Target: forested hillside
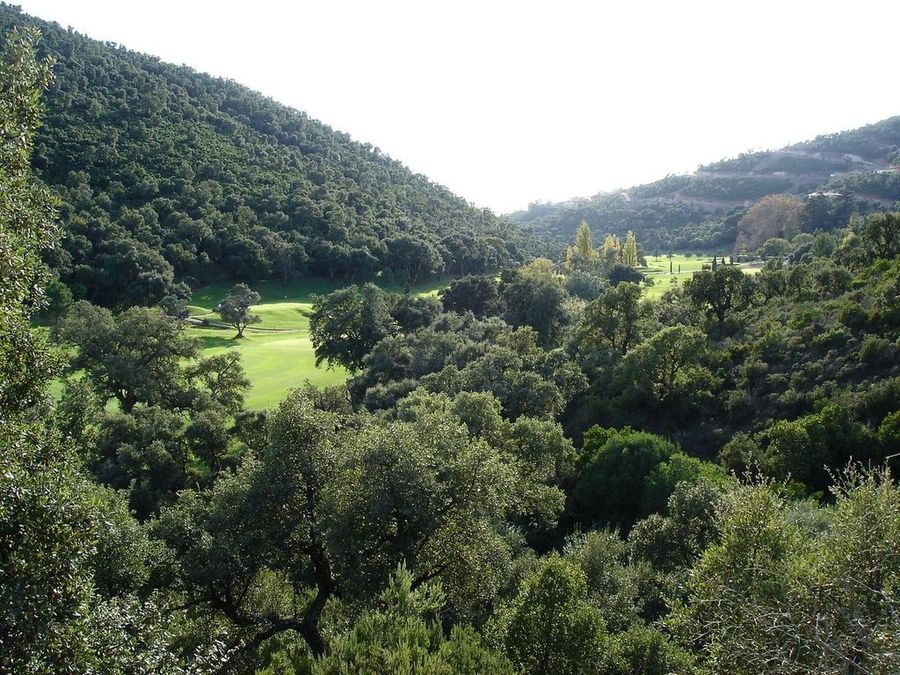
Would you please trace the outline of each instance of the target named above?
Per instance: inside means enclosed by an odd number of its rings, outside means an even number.
[[[533,675],[889,674],[900,668],[900,211],[853,215],[844,226],[799,232],[806,209],[787,195],[757,202],[738,223],[745,244],[772,253],[753,267],[718,255],[681,282],[669,258],[669,290],[647,298],[638,238],[606,235],[600,247],[584,222],[559,262],[541,257],[503,271],[457,277],[435,295],[390,292],[371,282],[323,288],[304,316],[317,363],[342,366],[352,379],[327,388],[298,380],[269,409],[247,409],[250,382],[237,349],[203,353],[200,319],[190,326],[185,305],[143,306],[149,298],[109,295],[47,307],[55,279],[47,264],[73,216],[69,205],[58,224],[52,193],[32,167],[38,143],[45,157],[52,134],[36,135],[53,65],[36,57],[37,32],[12,30],[0,40],[0,552],[0,673],[63,673],[327,675],[354,673]],[[112,244],[150,256],[164,196],[122,211],[116,226],[85,191],[86,207],[74,221],[118,233],[78,270],[133,288]],[[231,335],[204,336],[225,347],[261,318],[260,293],[237,283],[214,308]],[[388,248],[386,261],[408,265],[408,250]]]
[[[482,272],[521,259],[529,244],[520,229],[476,208],[374,148],[235,83],[176,66],[27,17],[7,4],[0,6],[0,34],[15,26],[36,26],[42,30],[41,53],[55,58],[54,81],[45,98],[47,112],[35,143],[33,166],[59,197],[65,236],[51,263],[77,297],[112,306],[155,302],[173,291],[173,280],[200,281],[223,276],[246,280],[316,275],[349,280],[381,276],[389,280],[414,282],[442,273]]]
[[[743,154],[738,157],[702,166],[692,175],[671,175],[652,183],[561,203],[534,203],[527,210],[511,214],[513,221],[530,227],[550,241],[565,241],[571,238],[581,221],[586,220],[595,231],[609,231],[622,235],[630,228],[652,250],[729,249],[734,245],[738,232],[737,224],[747,208],[759,199],[772,194],[798,194],[808,205],[809,214],[804,223],[805,231],[828,230],[845,225],[851,214],[890,209],[900,198],[900,116],[854,130],[824,136],[778,150]]]

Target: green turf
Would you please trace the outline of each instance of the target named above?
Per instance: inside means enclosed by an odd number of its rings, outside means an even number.
[[[251,308],[251,312],[262,320],[246,329],[244,338],[233,340],[236,330],[207,327],[192,327],[189,332],[202,341],[202,356],[210,356],[234,348],[241,352],[243,367],[252,384],[246,398],[248,408],[257,409],[275,406],[290,388],[299,386],[306,380],[320,386],[339,384],[346,380],[348,372],[341,368],[329,369],[316,367],[313,348],[309,338],[309,316],[314,296],[338,289],[342,284],[324,279],[302,279],[283,285],[276,281],[260,281],[248,285],[261,296],[261,303]],[[221,318],[211,310],[230,290],[232,282],[223,282],[194,290],[190,311],[193,316],[217,321]],[[433,296],[448,283],[438,280],[411,287],[410,292],[422,296]],[[393,292],[404,292],[405,286],[384,283],[383,289]]]
[[[322,278],[306,278],[289,281],[286,285],[276,280],[266,280],[249,283],[250,288],[261,295],[261,304],[284,303],[296,303],[311,304],[315,295],[326,294],[346,285],[346,282],[329,280]],[[235,283],[231,281],[223,281],[193,290],[191,309],[205,309],[210,313],[218,302],[224,299]],[[448,281],[439,279],[411,286],[410,293],[421,296],[432,296],[448,285]],[[384,290],[400,294],[406,290],[405,284],[387,283],[378,283]]]
[[[672,274],[669,273],[670,265],[670,258],[665,255],[655,256],[646,256],[647,267],[639,270],[647,277],[654,281],[654,285],[646,288],[644,292],[644,299],[657,300],[670,288],[679,287],[697,271],[701,270],[705,266],[711,266],[712,256],[707,254],[692,255],[680,253],[671,256]],[[749,273],[754,273],[756,269],[740,265],[739,267]],[[721,262],[721,255],[717,256]]]
[[[302,385],[305,379],[318,386],[341,384],[347,378],[347,372],[341,368],[330,369],[316,367],[313,349],[307,331],[289,331],[273,332],[247,331],[242,339],[234,339],[234,330],[191,327],[188,332],[201,340],[203,356],[212,356],[234,348],[241,353],[243,367],[252,386],[246,396],[246,406],[251,409],[272,407],[282,400],[289,389]]]

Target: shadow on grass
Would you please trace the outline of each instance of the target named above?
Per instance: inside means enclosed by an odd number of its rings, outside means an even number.
[[[251,289],[259,293],[261,297],[260,304],[274,304],[283,302],[312,303],[315,295],[324,295],[347,285],[351,282],[315,277],[291,280],[286,286],[278,280],[271,279],[247,282]],[[210,308],[226,297],[235,282],[231,281],[219,281],[209,285],[193,289],[191,304],[199,308]],[[410,291],[413,295],[426,294],[433,294],[449,284],[449,279],[436,279],[412,285]],[[384,283],[376,280],[377,285],[390,292],[403,293],[406,289],[405,284],[391,283]],[[365,283],[365,280],[359,280],[357,284]]]
[[[201,343],[203,349],[222,347],[230,347],[240,345],[241,341],[231,336],[226,337],[219,335],[202,335],[197,336]]]

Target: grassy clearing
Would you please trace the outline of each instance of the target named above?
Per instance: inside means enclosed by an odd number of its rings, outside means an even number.
[[[255,332],[247,331],[244,338],[235,341],[233,330],[191,327],[188,332],[202,342],[202,356],[213,356],[234,348],[241,353],[243,367],[252,385],[246,396],[247,407],[251,409],[261,409],[275,406],[285,395],[289,389],[300,386],[306,379],[318,386],[341,384],[347,377],[347,372],[341,368],[330,369],[316,367],[313,348],[307,331]]]
[[[654,281],[654,285],[644,289],[644,299],[657,300],[669,289],[679,287],[696,272],[707,266],[711,265],[712,256],[704,254],[694,255],[678,253],[672,255],[671,259],[665,255],[655,256],[646,256],[647,267],[639,270],[647,277]],[[738,266],[747,273],[755,273],[758,269],[745,265]],[[670,259],[672,272],[670,274]]]
[[[261,303],[251,308],[252,313],[260,316],[261,322],[250,326],[241,340],[234,339],[235,330],[209,327],[190,327],[189,333],[202,341],[202,356],[211,356],[234,348],[241,352],[243,367],[252,384],[245,400],[249,409],[259,409],[275,406],[291,388],[301,386],[305,379],[318,386],[341,384],[349,374],[342,368],[329,369],[315,367],[315,356],[309,336],[309,317],[315,295],[326,294],[344,285],[324,279],[304,279],[293,281],[286,286],[276,281],[260,281],[248,285],[261,296]],[[220,319],[211,309],[231,290],[232,282],[222,282],[194,291],[190,311],[197,318]],[[432,296],[447,285],[446,281],[438,280],[414,286],[410,292],[422,296]],[[387,284],[382,288],[392,292],[404,292],[403,285]]]

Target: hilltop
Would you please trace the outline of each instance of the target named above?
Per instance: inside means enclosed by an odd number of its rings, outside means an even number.
[[[537,233],[551,240],[569,240],[583,218],[596,231],[622,233],[631,228],[646,246],[656,249],[711,249],[732,247],[737,235],[737,224],[746,209],[759,199],[770,194],[798,195],[811,203],[810,227],[828,230],[844,224],[851,213],[884,210],[900,199],[900,115],[850,131],[826,135],[777,150],[746,153],[736,157],[701,166],[694,174],[668,176],[652,183],[559,203],[533,203],[527,210],[510,214],[514,221],[534,228]]]
[[[531,243],[520,228],[470,204],[373,147],[230,80],[216,78],[68,30],[25,15],[14,6],[0,4],[0,35],[15,27],[35,26],[41,30],[40,52],[55,59],[53,83],[45,98],[46,113],[34,147],[33,168],[60,198],[59,214],[67,234],[50,262],[77,297],[112,306],[154,303],[167,294],[179,291],[178,280],[195,284],[223,278],[250,280],[320,276],[347,281],[378,277],[388,282],[416,283],[440,274],[477,273],[521,260]]]

